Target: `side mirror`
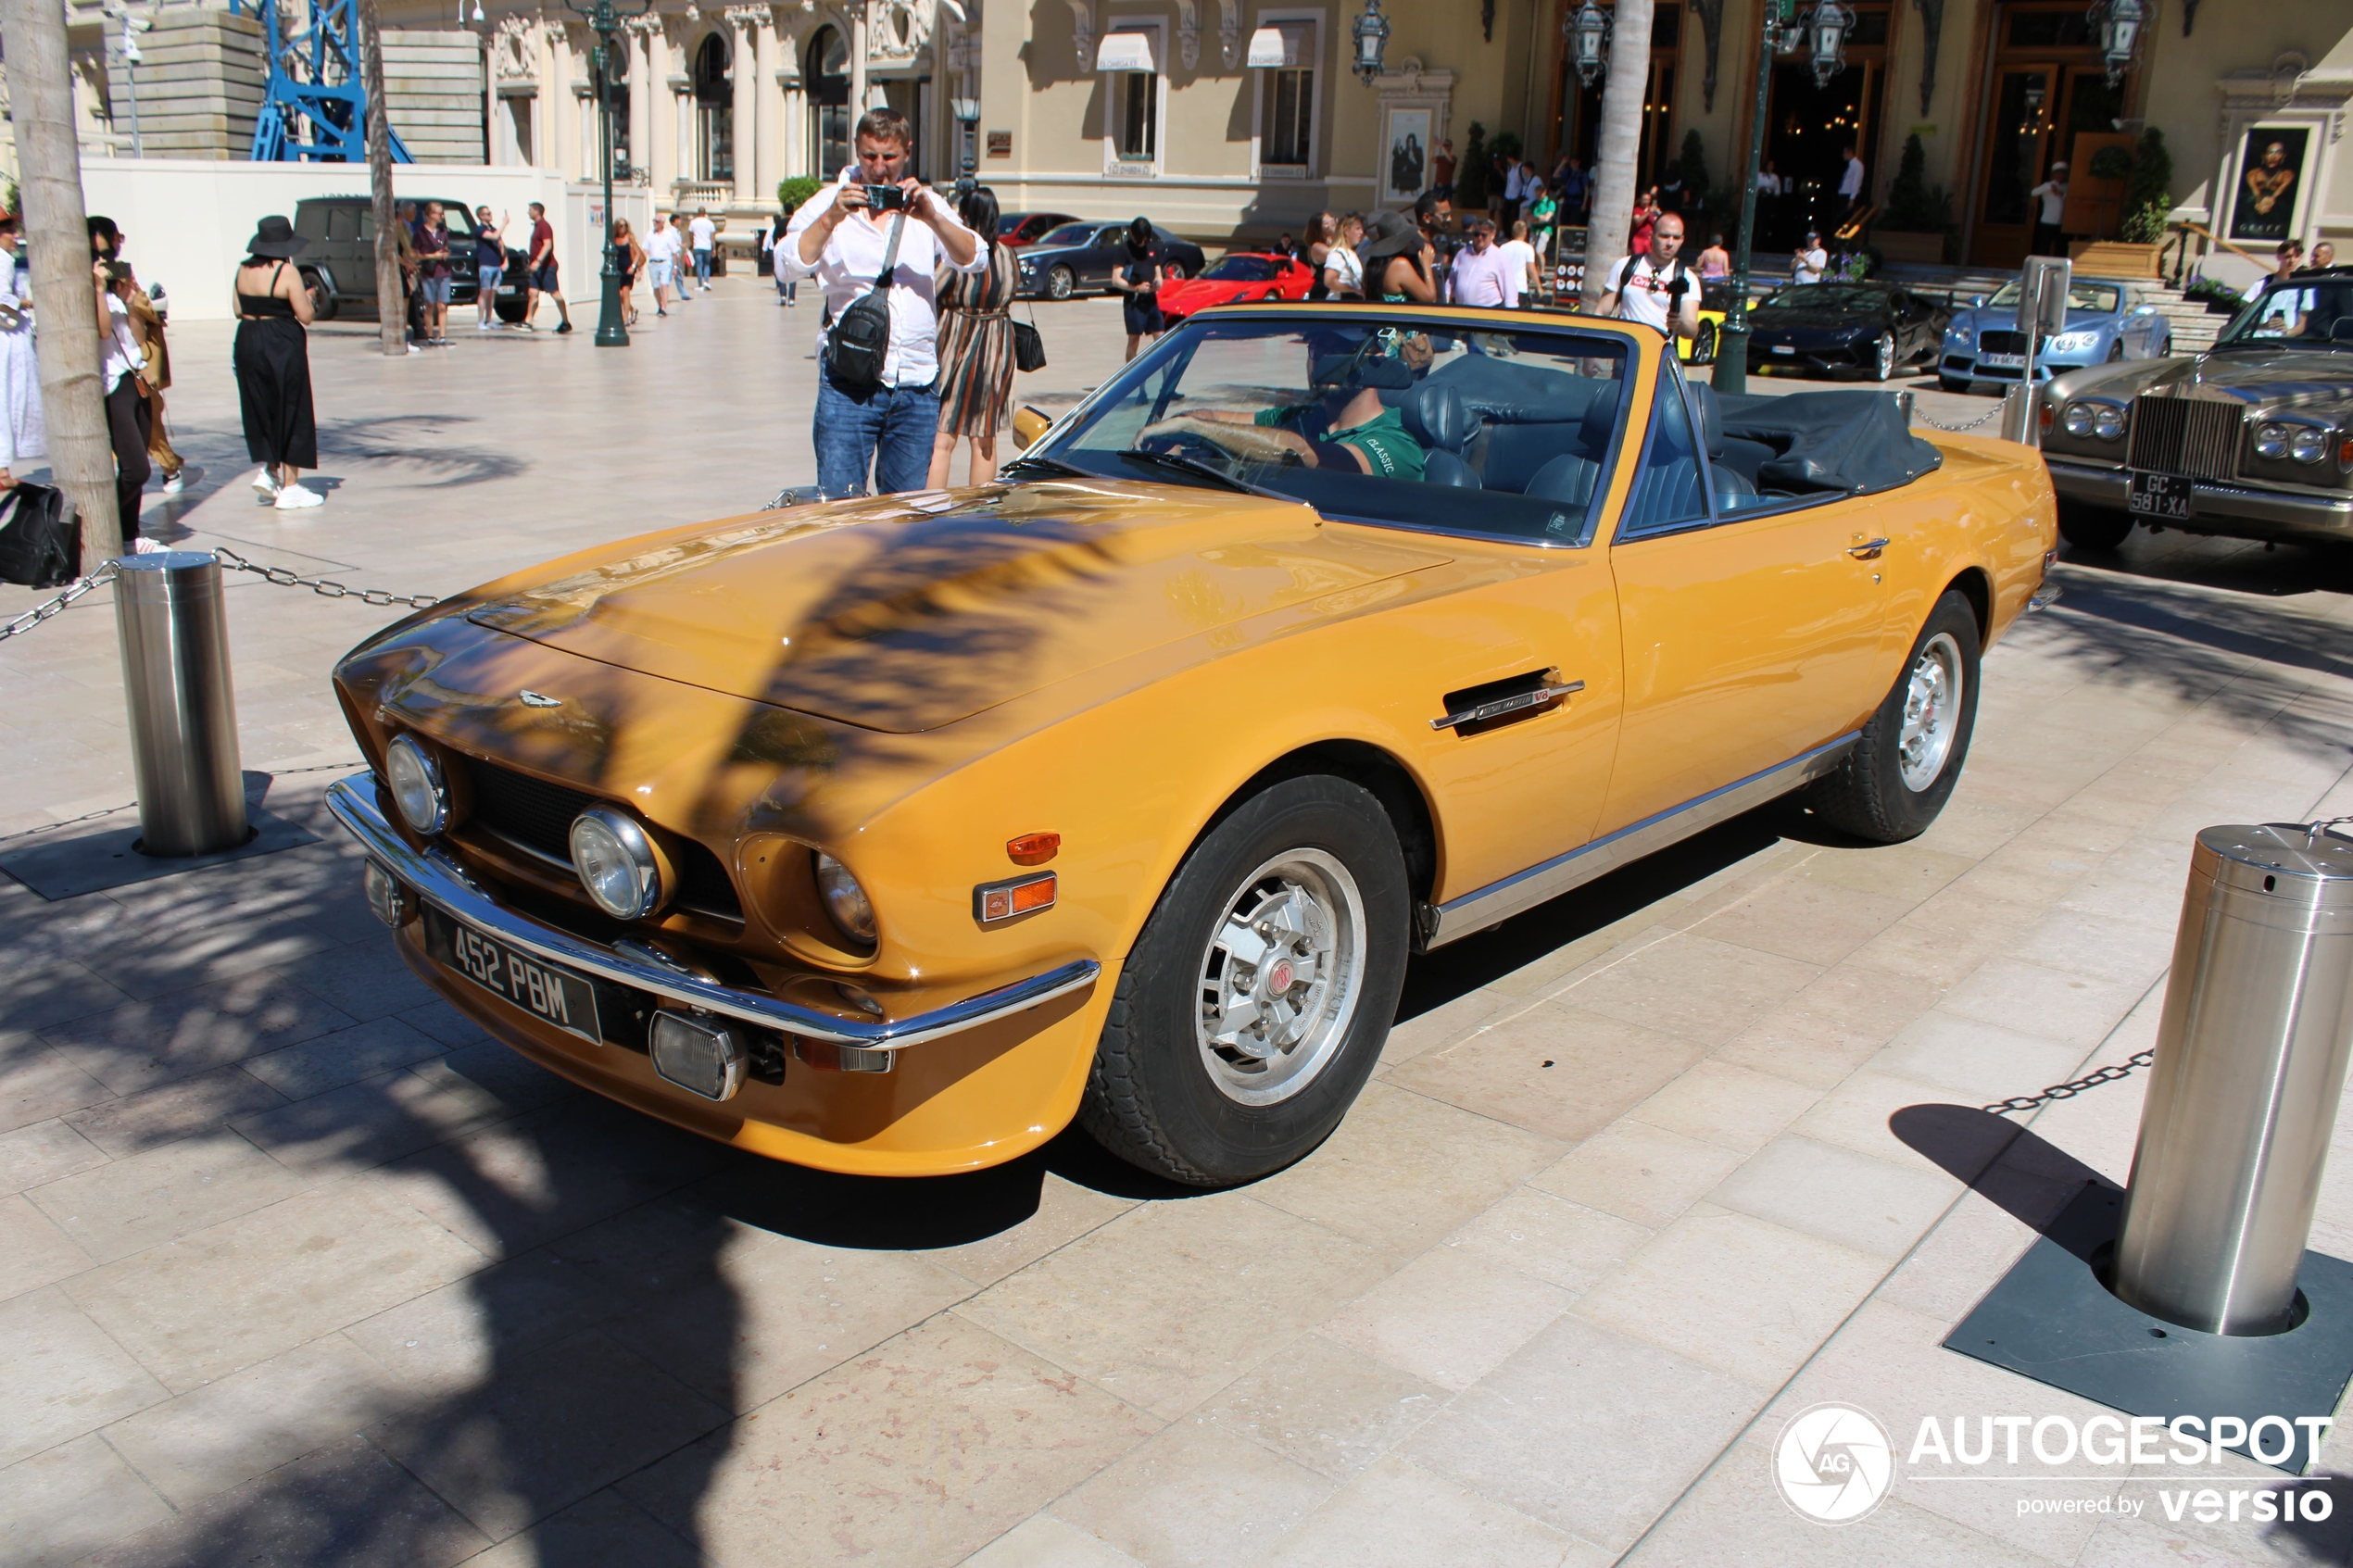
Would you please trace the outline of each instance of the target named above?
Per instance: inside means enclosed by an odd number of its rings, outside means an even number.
[[[1025,450],[1045,433],[1052,421],[1049,417],[1032,407],[1025,406],[1015,411],[1011,421],[1014,444],[1017,449]]]
[[[1969,308],[1980,308],[1985,305],[1987,296],[1982,293],[1971,295],[1969,303]]]

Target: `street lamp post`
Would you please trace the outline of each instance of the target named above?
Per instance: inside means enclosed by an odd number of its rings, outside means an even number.
[[[960,176],[955,189],[960,200],[975,188],[977,160],[976,130],[980,110],[976,98],[958,97],[951,101],[952,115],[959,127],[960,145]]]
[[[1379,0],[1365,0],[1365,9],[1351,23],[1354,71],[1365,84],[1370,88],[1384,72],[1386,43],[1390,33],[1390,24],[1380,9]]]
[[[1758,182],[1774,56],[1786,44],[1792,24],[1792,0],[1763,0],[1754,106],[1730,296],[1725,318],[1718,330],[1716,360],[1711,378],[1712,388],[1720,395],[1744,395],[1748,348],[1748,295]]]
[[[576,0],[566,0],[567,6],[585,19],[598,40],[592,57],[598,110],[599,152],[605,220],[601,278],[601,309],[594,341],[597,346],[627,346],[630,341],[623,320],[621,288],[623,277],[615,245],[615,214],[612,195],[614,148],[610,84],[615,37],[624,19],[647,14],[653,0],[644,0],[629,9],[619,6],[611,0],[596,0],[585,6]]]

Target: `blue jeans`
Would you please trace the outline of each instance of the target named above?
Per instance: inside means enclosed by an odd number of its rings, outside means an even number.
[[[695,249],[692,253],[697,279],[698,282],[707,284],[711,275],[712,253],[710,249]]]
[[[869,489],[875,494],[913,492],[925,488],[939,414],[939,401],[935,386],[881,388],[861,399],[839,388],[828,370],[822,370],[812,428],[820,488],[831,496]],[[875,470],[872,486],[868,483],[869,466]]]

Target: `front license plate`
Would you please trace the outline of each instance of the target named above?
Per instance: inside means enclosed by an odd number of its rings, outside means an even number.
[[[1797,352],[1793,346],[1778,345],[1771,346],[1770,352],[1777,355],[1793,356]]]
[[[495,995],[555,1027],[596,1044],[602,1044],[594,987],[586,979],[547,964],[459,922],[429,904],[422,911],[427,955]]]
[[[2024,369],[2024,355],[1986,353],[1979,356],[1979,363],[1981,367],[2007,369]]]
[[[2170,521],[2187,521],[2192,515],[2193,491],[2192,480],[2182,476],[2133,470],[2129,477],[2127,511],[2130,515]]]

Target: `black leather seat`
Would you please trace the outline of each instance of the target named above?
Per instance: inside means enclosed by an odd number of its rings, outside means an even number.
[[[1707,457],[1710,485],[1721,509],[1725,502],[1744,496],[1755,496],[1759,494],[1751,475],[1743,473],[1727,459],[1730,444],[1724,433],[1720,408],[1711,386],[1695,383],[1692,386],[1701,441]],[[1758,463],[1772,454],[1763,444],[1743,441],[1740,445],[1756,448]]]
[[[1589,505],[1616,424],[1617,409],[1613,400],[1596,399],[1589,404],[1577,430],[1576,449],[1559,454],[1546,461],[1526,483],[1522,493],[1529,497]]]
[[[1442,383],[1424,382],[1407,395],[1401,408],[1401,417],[1406,430],[1425,449],[1425,482],[1469,489],[1482,488],[1478,474],[1459,455],[1472,432],[1472,419],[1456,390]]]

